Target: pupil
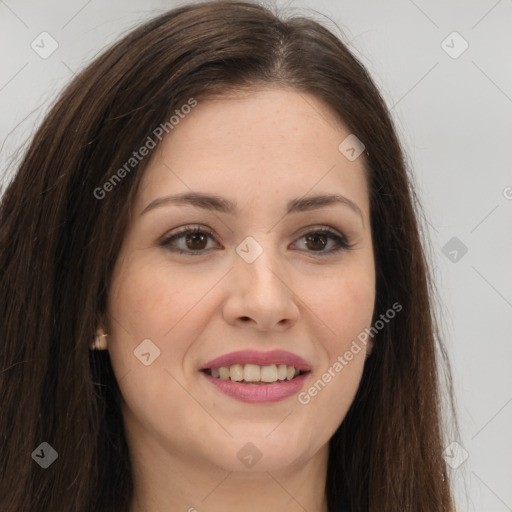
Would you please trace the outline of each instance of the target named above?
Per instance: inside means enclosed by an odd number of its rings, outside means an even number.
[[[320,241],[320,246],[314,247],[312,248],[317,249],[323,249],[326,245],[325,235],[321,235],[315,234],[317,235],[310,235],[306,237],[308,242],[313,241],[314,246],[316,241],[317,243],[319,239],[322,239],[321,243]]]
[[[197,250],[204,249],[204,246],[202,246],[198,247],[194,245],[198,242],[201,246],[201,242],[204,242],[206,238],[203,233],[191,233],[193,234],[188,234],[186,238],[187,243],[187,247],[192,250]],[[191,244],[188,242],[192,241],[192,243]]]

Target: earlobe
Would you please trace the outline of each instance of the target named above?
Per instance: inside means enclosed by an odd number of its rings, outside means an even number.
[[[102,328],[98,329],[95,335],[93,340],[90,345],[90,350],[106,350],[107,348],[107,339],[108,335],[103,332]]]

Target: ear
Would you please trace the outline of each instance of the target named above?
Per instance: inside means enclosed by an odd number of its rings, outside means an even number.
[[[365,358],[368,358],[371,354],[373,350],[374,342],[374,340],[372,339],[368,341],[366,345],[366,351]]]
[[[97,330],[99,331],[95,333],[93,340],[90,344],[90,349],[93,350],[106,350],[108,342],[107,341],[107,335],[101,330]]]
[[[90,344],[90,350],[107,350],[107,341],[108,337],[103,326],[105,324],[101,319],[98,323],[98,326],[93,334],[93,338]]]
[[[108,324],[107,324],[105,315],[102,312],[97,318],[97,327],[94,334],[96,335],[103,334],[108,334]]]

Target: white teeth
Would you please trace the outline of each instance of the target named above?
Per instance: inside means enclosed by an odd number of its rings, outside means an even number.
[[[256,382],[260,381],[260,374],[261,376],[260,366],[253,364],[246,364],[244,367],[244,380],[247,382]]]
[[[243,366],[239,364],[235,364],[230,367],[229,370],[230,379],[233,381],[242,381],[244,378],[244,370]]]
[[[229,379],[230,373],[230,372],[229,368],[225,367],[220,367],[219,369],[219,373],[220,379],[225,380]]]
[[[290,380],[300,373],[295,367],[282,364],[277,365],[275,364],[261,366],[254,364],[236,364],[232,365],[209,369],[212,377],[219,378],[223,380],[229,380],[237,382],[272,383],[286,380]]]
[[[263,366],[261,369],[261,375],[260,380],[263,382],[274,382],[279,379],[277,379],[277,369],[276,365],[266,365],[268,366]]]
[[[278,380],[285,380],[287,376],[287,366],[282,364],[278,366],[277,371],[277,376]]]

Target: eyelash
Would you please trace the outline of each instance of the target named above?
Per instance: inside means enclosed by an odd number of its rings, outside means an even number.
[[[194,225],[195,226],[186,226],[179,232],[165,238],[160,241],[159,245],[175,253],[196,256],[202,255],[210,249],[204,249],[195,251],[170,248],[171,243],[189,234],[205,234],[215,240],[215,237],[212,231],[208,228]],[[338,244],[337,248],[326,251],[306,251],[312,253],[317,254],[321,257],[335,254],[343,250],[349,250],[354,246],[346,238],[329,228],[323,227],[316,229],[312,229],[301,236],[300,239],[304,238],[310,235],[319,234],[323,234],[327,235]]]

